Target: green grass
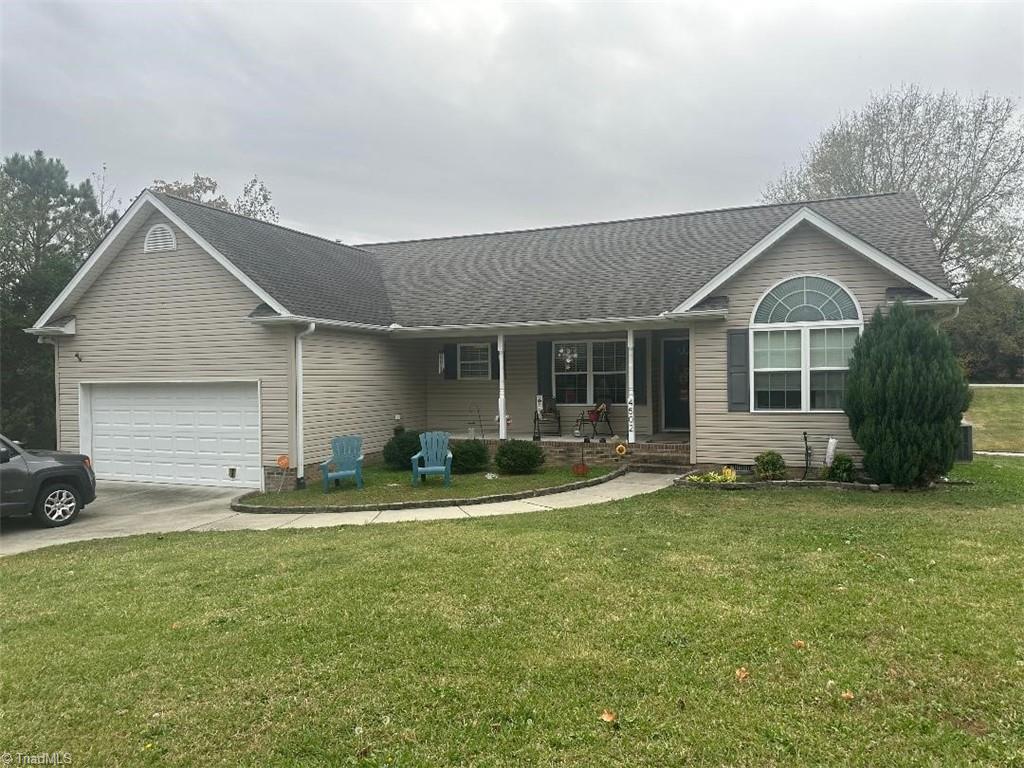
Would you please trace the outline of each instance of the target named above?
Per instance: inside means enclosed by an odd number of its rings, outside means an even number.
[[[972,388],[972,404],[965,418],[974,425],[974,449],[979,450],[1024,452],[1024,388],[1002,387],[996,388],[986,387],[984,388]]]
[[[263,493],[247,498],[246,503],[257,505],[282,506],[308,506],[372,504],[424,500],[461,499],[553,487],[585,479],[574,476],[568,467],[545,467],[532,474],[522,475],[503,475],[489,481],[483,472],[463,475],[453,474],[451,486],[445,487],[440,476],[426,477],[420,486],[411,486],[411,471],[397,471],[379,465],[364,467],[364,489],[357,489],[352,481],[345,481],[325,494],[321,482],[311,483],[305,490]],[[606,467],[591,467],[588,478],[597,478],[612,470]]]
[[[958,467],[954,475],[977,483],[929,492],[884,494],[783,490],[721,494],[674,489],[607,505],[499,518],[308,530],[173,534],[72,544],[0,560],[0,683],[0,749],[69,750],[77,765],[655,766],[908,765],[1024,765],[1024,460],[999,458]],[[605,707],[618,713],[618,729],[599,720]]]

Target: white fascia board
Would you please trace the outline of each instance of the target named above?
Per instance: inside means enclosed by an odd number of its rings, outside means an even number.
[[[956,299],[953,295],[916,272],[807,207],[802,207],[759,241],[676,308],[671,314],[687,312],[710,295],[723,284],[737,274],[755,259],[800,224],[806,222],[853,250],[892,274],[936,299],[943,300]]]
[[[32,327],[26,331],[30,333],[40,330],[49,323],[68,299],[77,286],[93,271],[111,245],[146,204],[146,193],[142,193],[132,204],[76,273],[71,280],[58,295]]]
[[[62,308],[79,285],[97,269],[101,267],[103,256],[115,241],[125,230],[133,219],[143,213],[149,213],[146,206],[151,206],[167,218],[186,234],[263,302],[270,306],[281,315],[290,315],[288,311],[197,233],[153,194],[146,189],[134,202],[105,237],[70,281],[28,332],[36,333],[45,326]]]

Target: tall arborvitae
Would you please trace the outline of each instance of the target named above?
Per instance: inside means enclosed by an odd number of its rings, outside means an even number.
[[[878,309],[853,351],[847,382],[845,407],[853,437],[864,452],[864,467],[874,480],[903,487],[926,485],[950,470],[960,438],[959,426],[970,401],[969,388],[946,335],[925,315],[918,315],[902,303],[897,303],[886,317]]]

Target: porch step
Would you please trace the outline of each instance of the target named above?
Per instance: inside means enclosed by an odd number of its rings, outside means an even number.
[[[651,465],[665,465],[678,466],[683,463],[688,463],[689,451],[684,452],[668,453],[655,453],[651,454],[637,451],[633,452],[632,457],[632,461],[642,464]]]
[[[655,463],[644,462],[640,463],[629,463],[628,470],[633,472],[657,474],[668,474],[681,475],[690,469],[689,467],[676,464],[664,463]]]

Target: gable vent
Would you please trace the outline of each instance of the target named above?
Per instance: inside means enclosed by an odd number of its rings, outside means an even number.
[[[174,233],[168,225],[161,223],[153,226],[147,232],[144,243],[144,252],[167,251],[176,249],[176,241]]]

